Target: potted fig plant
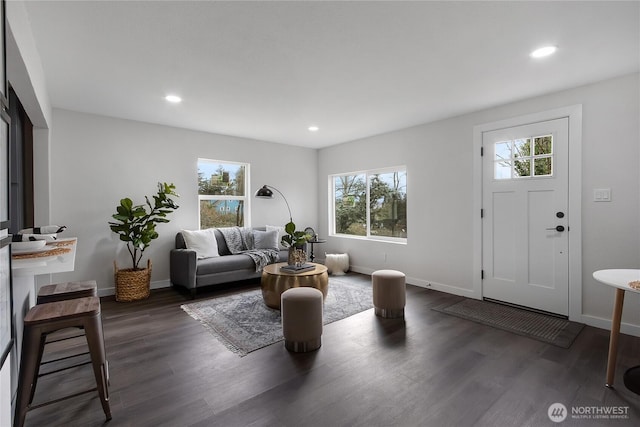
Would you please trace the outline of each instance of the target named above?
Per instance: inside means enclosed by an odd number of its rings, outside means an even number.
[[[148,258],[146,267],[140,268],[140,262],[144,252],[157,237],[156,224],[169,222],[167,215],[179,208],[171,197],[180,197],[175,191],[175,184],[159,183],[157,194],[153,196],[153,202],[145,195],[145,204],[135,205],[129,197],[121,199],[116,213],[112,215],[113,221],[109,222],[110,229],[119,236],[120,240],[125,242],[132,261],[131,268],[118,269],[116,261],[114,261],[114,270],[117,301],[132,301],[147,298],[150,292],[150,283],[152,264]]]
[[[313,237],[304,231],[296,231],[296,225],[291,221],[286,224],[284,229],[286,234],[281,237],[281,244],[286,248],[288,248],[288,264],[299,266],[306,262],[306,254],[304,250],[305,244]]]

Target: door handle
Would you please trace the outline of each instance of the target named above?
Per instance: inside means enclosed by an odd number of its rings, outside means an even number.
[[[557,226],[552,228],[548,228],[545,230],[554,230],[558,232],[562,232],[565,231],[565,227],[561,225],[559,225]]]

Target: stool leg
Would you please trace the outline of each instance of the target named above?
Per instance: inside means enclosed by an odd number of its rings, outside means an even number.
[[[33,378],[33,384],[31,388],[31,391],[29,400],[29,404],[33,403],[32,402],[34,397],[39,375],[39,371],[42,360],[45,345],[47,337],[47,333],[40,333],[40,345],[39,343],[36,365],[36,369],[35,374]]]
[[[20,366],[14,422],[14,427],[22,427],[24,423],[29,406],[35,392],[35,386],[39,370],[40,360],[45,337],[38,328],[26,327],[24,330]]]
[[[103,331],[100,313],[87,319],[85,323],[85,329],[87,342],[89,349],[97,388],[107,421],[112,419],[109,402],[108,379],[108,375],[106,357],[106,353],[104,345]]]

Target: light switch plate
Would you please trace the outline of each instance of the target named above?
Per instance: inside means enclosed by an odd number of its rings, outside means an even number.
[[[600,189],[594,189],[594,196],[593,200],[596,202],[610,202],[611,200],[611,189],[609,188],[602,188]]]

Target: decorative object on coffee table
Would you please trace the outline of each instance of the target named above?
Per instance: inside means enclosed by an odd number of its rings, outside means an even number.
[[[166,216],[179,208],[169,196],[180,197],[175,191],[175,184],[159,183],[157,194],[153,196],[153,203],[145,196],[146,203],[142,205],[133,205],[131,198],[122,198],[117,208],[117,213],[111,216],[115,221],[109,223],[110,229],[119,236],[121,241],[126,243],[132,262],[132,268],[118,269],[117,264],[114,260],[114,279],[116,287],[116,301],[133,301],[149,297],[149,291],[151,272],[151,261],[147,260],[147,268],[140,268],[139,266],[143,253],[158,236],[156,229],[156,224],[169,222]]]
[[[288,263],[290,265],[294,265],[297,267],[301,267],[306,261],[305,245],[311,238],[311,236],[303,231],[295,231],[296,225],[291,221],[285,225],[285,233],[281,240],[281,244],[289,250]]]

